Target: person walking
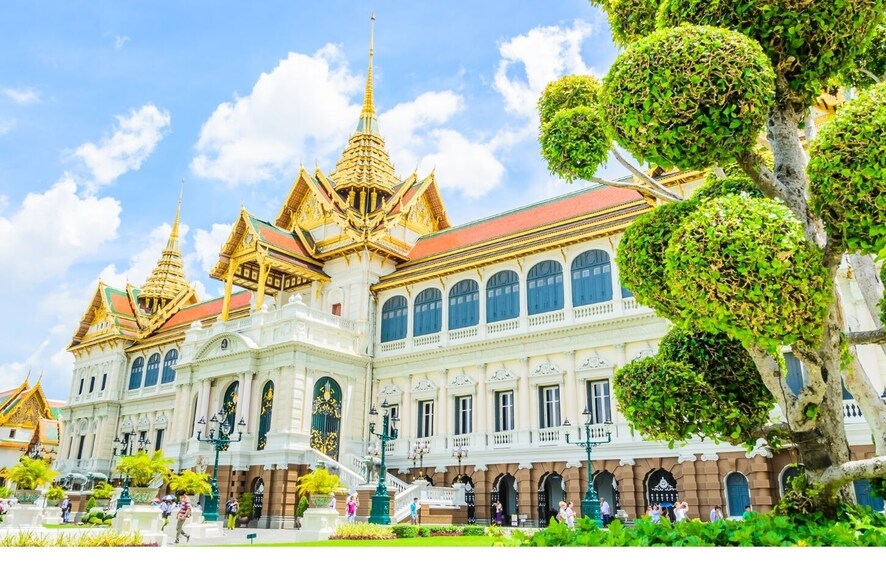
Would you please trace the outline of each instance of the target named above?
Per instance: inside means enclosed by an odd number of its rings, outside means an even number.
[[[356,492],[350,496],[347,501],[346,507],[346,511],[347,521],[351,523],[356,523],[356,515],[359,504]]]
[[[611,508],[609,504],[604,497],[600,497],[600,507],[602,523],[602,527],[607,527],[612,520],[612,515]]]
[[[419,525],[419,517],[420,505],[419,500],[416,496],[410,506],[410,510],[411,524],[415,525]]]
[[[652,506],[651,513],[650,515],[653,523],[658,524],[660,523],[662,514],[662,510],[660,506],[656,504]]]
[[[229,498],[227,502],[225,507],[226,523],[226,529],[233,530],[235,526],[236,517],[239,509],[239,505],[237,501],[233,498]]]
[[[186,520],[191,517],[191,511],[192,507],[188,495],[183,491],[179,491],[179,510],[177,514],[176,537],[174,543],[178,544],[181,536],[184,536],[189,543],[190,540],[190,535],[184,532],[183,529]]]
[[[572,501],[568,501],[566,508],[566,523],[569,528],[575,528],[575,516],[576,516],[573,503]]]
[[[684,501],[678,501],[674,507],[675,517],[675,522],[681,522],[687,520],[688,508],[688,502]]]
[[[65,496],[59,506],[60,507],[63,521],[66,524],[70,522],[70,518],[71,504],[69,497]]]
[[[503,526],[503,506],[499,500],[495,504],[495,522],[497,526]]]
[[[161,512],[161,516],[163,520],[161,528],[161,531],[165,531],[165,527],[169,524],[169,518],[174,508],[174,498],[170,495],[166,495],[163,499],[159,505],[159,509]]]

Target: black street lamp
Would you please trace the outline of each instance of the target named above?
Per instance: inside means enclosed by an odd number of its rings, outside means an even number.
[[[458,459],[459,471],[456,481],[457,482],[462,480],[462,459],[467,458],[468,454],[468,448],[465,446],[457,446],[453,448],[452,456]]]
[[[583,425],[585,433],[585,441],[569,442],[569,435],[570,424],[567,417],[563,424],[566,443],[579,446],[585,448],[587,459],[587,476],[588,484],[584,499],[582,501],[582,514],[596,521],[598,527],[602,527],[602,520],[598,495],[593,485],[592,461],[591,456],[593,446],[611,442],[611,423],[608,419],[603,425],[593,423],[591,411],[586,407],[582,414],[587,418]]]
[[[125,434],[122,440],[117,437],[113,440],[113,444],[119,446],[119,453],[122,456],[132,455],[132,451],[133,443],[129,434]],[[124,485],[117,503],[118,508],[124,507],[132,504],[129,489],[130,478],[127,473],[124,480]],[[138,451],[146,451],[150,444],[150,440],[141,437],[138,441]],[[118,450],[114,448],[114,455],[116,455]]]
[[[222,409],[218,413],[218,417],[213,415],[210,422],[214,427],[209,430],[209,437],[201,438],[201,430],[197,434],[197,440],[213,445],[215,452],[213,472],[211,483],[211,495],[206,501],[204,511],[204,517],[206,521],[215,521],[219,519],[218,508],[219,497],[218,482],[219,452],[226,446],[232,443],[241,441],[243,430],[246,424],[243,418],[237,423],[238,439],[231,439],[231,433],[233,429],[227,430],[224,424],[228,414]],[[197,424],[202,426],[206,424],[205,418],[201,417]]]
[[[419,461],[419,472],[423,471],[423,457],[430,452],[430,444],[429,440],[419,440],[413,444],[408,457],[412,462],[414,468],[416,461]],[[423,478],[424,474],[419,474],[416,478]]]
[[[370,434],[378,437],[381,443],[380,450],[380,468],[377,487],[372,497],[371,513],[368,519],[369,523],[387,525],[391,523],[389,507],[390,501],[386,485],[386,472],[385,459],[386,443],[398,437],[398,431],[394,427],[399,419],[389,413],[387,399],[382,402],[382,432],[375,433],[375,422],[371,421],[369,425]],[[378,413],[373,405],[370,410],[369,415],[374,418]]]

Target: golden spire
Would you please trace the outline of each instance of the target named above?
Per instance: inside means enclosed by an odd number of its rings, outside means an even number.
[[[336,184],[336,190],[343,199],[348,200],[350,191],[363,193],[363,197],[354,200],[355,205],[363,212],[370,212],[381,206],[384,198],[391,195],[394,187],[400,182],[390,158],[385,148],[384,141],[379,132],[374,100],[373,56],[374,52],[374,22],[375,18],[374,13],[371,17],[368,70],[364,99],[356,130],[351,136],[335,169],[328,178]],[[383,198],[373,203],[368,194],[374,190],[382,194]]]
[[[142,289],[138,297],[139,307],[145,312],[153,314],[164,307],[171,300],[177,297],[183,290],[188,289],[189,285],[184,272],[182,256],[179,246],[179,228],[184,179],[182,179],[182,187],[173,224],[169,238],[158,262]]]

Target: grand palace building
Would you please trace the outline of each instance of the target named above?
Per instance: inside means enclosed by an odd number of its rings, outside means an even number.
[[[416,477],[429,482],[422,490],[431,501],[456,482],[465,485],[470,518],[489,521],[491,504],[502,502],[507,523],[545,523],[561,499],[580,501],[587,487],[586,451],[566,442],[564,421],[572,422],[571,441],[586,440],[583,423],[590,418],[592,437],[604,439],[603,425],[611,421],[611,441],[593,448],[594,483],[600,495],[633,519],[651,504],[688,500],[692,517],[706,517],[711,505],[720,504],[728,516],[740,516],[746,503],[763,512],[777,503],[797,459],[793,450],[774,451],[761,444],[754,450],[699,439],[671,448],[632,432],[612,394],[613,372],[630,361],[654,354],[669,325],[621,286],[614,256],[626,225],[661,203],[630,189],[595,186],[463,225],[451,226],[435,176],[399,175],[386,150],[375,114],[371,48],[365,95],[357,126],[332,172],[298,170],[288,191],[281,187],[277,217],[261,219],[242,208],[210,274],[225,285],[222,297],[203,301],[185,276],[179,244],[180,200],[169,240],[149,278],[139,287],[114,288],[100,281],[68,349],[75,357],[71,392],[61,416],[62,428],[57,465],[61,473],[111,475],[121,444],[161,450],[175,461],[175,469],[213,470],[215,449],[204,440],[214,416],[226,430],[244,422],[242,439],[218,454],[220,498],[255,492],[257,525],[273,528],[294,524],[297,478],[321,462],[337,470],[350,486],[368,482],[369,453],[378,456],[377,439],[368,433],[372,406],[397,418],[398,437],[384,446],[393,498],[411,496]],[[839,281],[847,318],[856,330],[876,327],[846,266]],[[855,457],[873,455],[870,431],[851,396],[845,394],[845,424]],[[705,180],[703,172],[660,173],[658,181],[685,198]],[[880,389],[885,385],[886,357],[879,346],[859,347],[862,365]],[[803,380],[803,366],[786,351],[791,382]],[[863,480],[855,485],[860,501],[879,506]],[[397,501],[394,520],[406,517]]]

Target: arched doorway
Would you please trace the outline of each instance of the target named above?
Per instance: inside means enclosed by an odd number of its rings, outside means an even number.
[[[494,523],[495,509],[495,503],[500,502],[503,508],[503,525],[509,526],[513,525],[511,519],[512,515],[516,514],[519,502],[519,494],[517,490],[517,484],[514,476],[509,474],[499,475],[494,485],[491,495],[491,502],[492,506],[491,511],[492,522]]]
[[[337,460],[340,440],[341,406],[341,390],[338,384],[330,377],[323,377],[318,380],[314,387],[312,408],[311,447],[328,456]]]
[[[559,501],[566,501],[566,488],[565,481],[559,473],[553,472],[544,474],[538,483],[538,518],[540,526],[546,526],[550,523],[550,519],[556,516],[559,511]]]
[[[792,480],[799,475],[799,470],[797,466],[792,464],[787,466],[782,470],[781,477],[779,484],[780,488],[780,498],[783,498],[790,489]]]
[[[252,487],[253,499],[253,513],[251,518],[257,520],[262,516],[263,504],[264,483],[261,477],[254,479]]]
[[[475,506],[476,498],[474,484],[471,478],[466,475],[462,475],[457,482],[464,484],[465,501],[467,508],[467,523],[471,524],[475,524]]]
[[[594,476],[594,487],[601,502],[604,498],[609,504],[613,517],[620,506],[618,485],[614,475],[608,471],[601,471]]]
[[[750,504],[750,498],[747,478],[739,472],[733,472],[726,476],[727,512],[726,516],[733,517],[743,516],[744,508]]]
[[[647,504],[651,505],[658,504],[673,522],[675,518],[673,509],[674,505],[678,498],[678,492],[675,479],[671,473],[663,469],[659,469],[652,472],[647,478],[645,485]]]

